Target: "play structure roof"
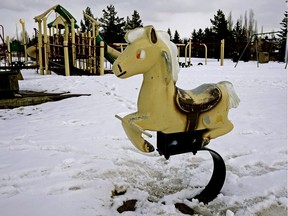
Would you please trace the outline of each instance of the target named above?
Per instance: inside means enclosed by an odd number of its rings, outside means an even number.
[[[63,28],[64,26],[64,21],[66,21],[70,27],[71,25],[71,19],[74,19],[75,26],[73,27],[78,28],[80,27],[75,23],[77,22],[75,18],[70,14],[70,12],[65,9],[65,8],[58,4],[52,7],[46,11],[42,14],[34,18],[36,22],[37,21],[43,19],[49,12],[53,10],[61,16],[58,16],[63,18],[58,18],[58,17],[53,21],[50,23],[48,25],[49,28],[56,26],[57,23],[58,25],[59,28]]]
[[[48,28],[57,27],[58,25],[58,28],[63,29],[65,28],[65,21],[62,16],[58,16],[56,19],[49,23],[48,22],[48,26],[47,24]],[[79,27],[75,22],[74,27],[75,28],[79,28]],[[68,26],[71,27],[71,23],[72,22],[68,23]]]

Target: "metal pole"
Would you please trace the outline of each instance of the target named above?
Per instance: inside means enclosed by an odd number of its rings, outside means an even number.
[[[12,61],[11,50],[10,43],[10,39],[8,35],[6,41],[7,45],[8,57],[8,65],[11,65]]]
[[[234,67],[235,69],[237,67],[238,63],[241,59],[246,50],[251,42],[254,35],[252,35],[246,45],[240,56],[237,61]]]
[[[65,76],[70,76],[70,70],[69,61],[68,46],[68,41],[64,41],[63,43],[64,47],[64,56],[65,72]]]
[[[256,39],[256,55],[257,63],[257,67],[259,67],[259,59],[258,46],[258,36]],[[260,44],[261,44],[261,43],[260,42]]]
[[[18,21],[21,23],[22,27],[22,33],[24,48],[25,61],[25,65],[29,64],[28,63],[27,48],[26,39],[25,28],[25,24],[23,20],[21,19]]]
[[[70,76],[70,72],[69,57],[68,43],[69,35],[69,30],[68,23],[65,23],[65,39],[63,43],[64,47],[64,56],[65,70],[65,74],[66,76]]]
[[[104,75],[104,43],[102,40],[100,43],[100,75]]]
[[[76,54],[75,39],[75,29],[74,24],[75,26],[75,21],[73,18],[69,21],[71,21],[71,32],[72,48],[72,63],[74,67],[76,63]]]
[[[208,53],[206,44],[202,43],[199,45],[203,45],[205,49],[205,65],[207,65],[207,53]]]
[[[43,61],[42,56],[42,28],[41,24],[42,22],[40,19],[38,22],[38,45],[39,61],[39,65],[40,75],[44,75]]]
[[[189,66],[191,65],[191,61],[192,47],[192,43],[190,38],[189,43]]]
[[[95,22],[93,22],[92,25],[92,29],[93,45],[93,72],[95,75],[97,71],[95,70],[97,69],[96,66],[97,65],[96,62],[97,62],[96,59],[97,61],[96,54],[96,29]]]
[[[225,40],[223,39],[221,40],[220,55],[220,66],[223,66],[224,64],[224,52]]]
[[[88,31],[88,60],[89,68],[89,72],[92,73],[92,58],[93,60],[92,53],[92,42],[91,31]]]
[[[46,74],[50,75],[52,73],[49,71],[48,58],[48,45],[47,30],[47,17],[44,17],[43,19],[44,35],[44,56],[45,70]]]

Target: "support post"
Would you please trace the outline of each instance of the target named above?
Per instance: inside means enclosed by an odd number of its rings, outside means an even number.
[[[69,60],[68,45],[68,41],[64,41],[63,43],[64,47],[64,56],[65,70],[65,74],[66,76],[70,76],[70,71]]]
[[[12,63],[12,57],[11,52],[10,39],[8,35],[6,38],[7,47],[8,55],[8,65],[11,65]]]
[[[191,61],[192,47],[192,42],[190,38],[189,43],[189,66],[191,65]]]
[[[76,54],[75,39],[75,25],[74,27],[75,23],[75,21],[72,17],[71,22],[71,32],[72,48],[72,63],[74,67],[76,63]]]
[[[99,63],[100,67],[100,75],[104,75],[104,43],[102,40],[100,43],[100,65]]]
[[[22,27],[22,34],[24,47],[25,61],[25,65],[29,64],[28,63],[27,47],[26,40],[25,25],[24,21],[22,19],[21,18],[19,21],[21,23]]]
[[[38,55],[39,59],[38,61],[39,65],[40,75],[44,75],[43,63],[42,54],[42,28],[41,24],[42,22],[40,19],[38,22]]]
[[[189,47],[189,54],[188,52],[189,60],[189,64],[191,64],[191,54],[192,50],[191,52],[192,49],[192,45],[191,38],[188,43],[185,47],[185,66],[189,66],[191,65],[187,65],[187,50]]]
[[[180,46],[177,46],[177,50],[178,54],[177,57],[178,55],[178,65],[180,61]],[[122,50],[121,49],[121,51],[122,51]]]
[[[220,55],[220,66],[223,66],[224,64],[224,45],[225,47],[224,43],[225,45],[225,40],[223,39],[221,40]]]
[[[258,45],[258,37],[256,37],[256,54],[257,64],[257,68],[259,68],[259,58]]]
[[[44,17],[43,19],[44,35],[44,54],[45,70],[46,74],[50,75],[52,73],[49,71],[48,56],[48,45],[47,30],[47,17]]]
[[[93,45],[93,62],[92,60],[93,64],[93,74],[97,74],[96,73],[97,66],[96,61],[97,63],[96,58],[96,33],[95,26],[96,28],[95,23],[96,22],[92,22],[92,29]]]
[[[82,55],[84,56],[85,55],[85,51],[86,47],[85,48],[86,40],[86,36],[87,36],[86,32],[84,33],[82,33]],[[87,61],[85,57],[83,60],[83,70],[86,70],[87,68]]]
[[[92,46],[91,48],[92,44],[91,35],[91,31],[88,31],[88,42],[89,40],[88,45],[88,60],[89,68],[89,72],[92,73],[92,48],[91,50]]]
[[[64,47],[64,56],[65,70],[65,74],[66,76],[70,76],[70,67],[69,62],[70,64],[69,59],[68,43],[69,35],[69,30],[68,23],[65,23],[65,33],[64,38],[65,38],[63,43]]]
[[[205,65],[207,65],[207,52],[208,54],[207,49],[207,45],[203,43],[199,44],[202,45],[203,45],[205,49]]]

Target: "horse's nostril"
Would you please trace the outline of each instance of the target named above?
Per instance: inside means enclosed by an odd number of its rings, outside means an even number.
[[[119,64],[117,65],[121,74],[122,70],[122,69],[120,65]]]

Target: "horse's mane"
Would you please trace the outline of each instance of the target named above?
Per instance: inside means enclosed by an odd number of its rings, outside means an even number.
[[[172,75],[174,82],[176,82],[178,78],[179,69],[179,65],[177,59],[177,49],[176,45],[172,42],[170,41],[170,37],[168,33],[164,31],[157,31],[158,41],[159,39],[167,46],[171,57]],[[127,42],[130,43],[134,42],[135,40],[145,36],[145,28],[136,28],[136,29],[129,31],[125,37]]]
[[[168,48],[170,52],[172,68],[172,76],[175,83],[178,80],[179,66],[177,58],[177,47],[174,43],[170,41],[170,37],[168,33],[164,31],[157,31],[157,33],[160,38]]]

